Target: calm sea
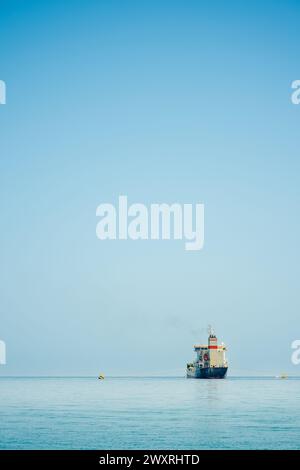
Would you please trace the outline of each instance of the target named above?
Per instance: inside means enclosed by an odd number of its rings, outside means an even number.
[[[228,378],[223,380],[188,380],[184,378],[107,378],[101,381],[94,378],[0,378],[0,449],[277,449],[300,449],[300,379]]]

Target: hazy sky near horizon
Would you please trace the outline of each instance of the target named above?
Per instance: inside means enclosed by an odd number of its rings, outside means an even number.
[[[291,372],[299,375],[300,368],[291,364],[291,341],[300,338],[299,313],[299,141],[300,107],[291,103],[291,82],[300,78],[299,47],[299,23],[300,5],[298,1],[259,2],[149,1],[11,1],[0,1],[0,78],[7,83],[7,104],[0,107],[0,192],[1,196],[0,337],[7,345],[7,366],[0,366],[0,374],[120,374],[183,374],[186,362],[193,358],[193,343],[205,340],[204,330],[209,322],[227,345],[232,374]],[[186,252],[182,241],[101,241],[96,238],[96,207],[103,202],[117,203],[120,194],[128,195],[129,203],[205,203],[205,244],[202,252]]]

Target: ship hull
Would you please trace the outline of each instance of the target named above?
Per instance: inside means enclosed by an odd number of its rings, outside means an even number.
[[[204,379],[222,379],[226,377],[227,372],[228,368],[226,367],[207,367],[203,368],[197,367],[197,368],[190,369],[192,370],[187,369],[187,378]]]

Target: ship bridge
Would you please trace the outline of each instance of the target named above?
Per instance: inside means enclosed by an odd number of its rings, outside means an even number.
[[[208,345],[194,345],[194,350],[196,351],[208,349]]]

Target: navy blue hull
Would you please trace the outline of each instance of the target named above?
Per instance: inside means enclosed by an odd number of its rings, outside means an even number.
[[[195,368],[187,369],[187,378],[206,379],[221,379],[226,377],[227,372],[228,368],[226,367],[213,367],[203,368],[197,367]]]

